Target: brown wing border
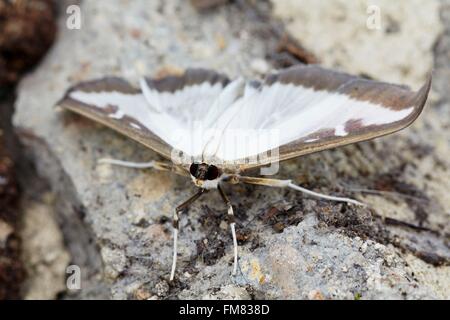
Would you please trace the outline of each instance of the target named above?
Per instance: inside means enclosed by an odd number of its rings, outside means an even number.
[[[284,145],[280,146],[278,151],[279,157],[269,157],[257,164],[249,164],[239,165],[239,170],[243,171],[267,165],[276,161],[285,161],[297,157],[329,149],[369,140],[391,134],[410,126],[416,120],[423,110],[432,84],[432,74],[430,72],[424,85],[416,92],[410,91],[404,86],[392,85],[394,89],[402,90],[402,94],[408,93],[407,97],[403,96],[403,98],[410,102],[407,104],[414,107],[413,112],[405,118],[399,121],[387,125],[374,127],[366,127],[363,133],[352,136],[352,135],[341,137],[336,136],[332,138],[324,139],[318,141],[314,143],[305,143],[304,138],[296,140]],[[331,73],[340,77],[346,76],[346,74],[330,71]],[[379,82],[373,82],[387,87],[390,84]],[[348,75],[352,79],[361,79],[356,77]],[[328,70],[320,68],[326,72]],[[290,70],[291,74],[292,77],[292,70]],[[246,161],[243,158],[242,162]]]

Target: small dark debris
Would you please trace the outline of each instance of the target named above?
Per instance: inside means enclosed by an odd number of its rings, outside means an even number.
[[[271,62],[274,67],[278,69],[286,68],[298,64],[314,64],[319,62],[319,59],[311,52],[301,45],[300,41],[292,37],[287,31],[283,22],[273,17],[272,10],[269,3],[265,1],[235,0],[238,9],[245,11],[249,19],[260,26],[254,30],[255,36],[263,39],[266,44],[266,59]]]
[[[141,218],[138,222],[134,223],[135,226],[142,228],[146,228],[150,226],[150,224],[145,218]]]
[[[434,154],[435,152],[436,147],[431,144],[418,143],[413,141],[412,142],[412,138],[407,140],[409,146],[411,146],[409,148],[414,155],[418,160],[420,160],[431,154]]]
[[[261,241],[260,237],[257,235],[255,235],[252,239],[250,247],[250,251],[253,251],[258,248],[263,247],[264,247],[264,245]]]
[[[223,229],[219,226],[224,222],[229,222],[229,217],[225,210],[220,212],[216,212],[206,205],[202,206],[203,212],[199,219],[200,224],[202,225],[203,231],[206,237],[200,240],[196,241],[197,251],[196,256],[200,257],[206,265],[212,265],[226,254],[226,250],[232,247],[232,239],[228,228]],[[237,208],[235,208],[236,236],[237,236],[238,244],[241,245],[252,239],[251,230],[243,225],[241,222],[244,215],[246,218],[245,210]]]
[[[427,263],[437,267],[440,266],[449,266],[450,264],[450,260],[435,253],[431,252],[419,251],[415,251],[414,254],[419,258]]]
[[[426,194],[415,186],[411,184],[398,180],[405,168],[400,167],[386,174],[384,174],[378,177],[377,178],[374,183],[374,189],[384,191],[392,191],[400,193],[409,197],[405,198],[408,205],[415,214],[416,219],[421,228],[428,218],[428,214],[426,208],[430,201]]]
[[[217,260],[221,258],[225,255],[225,243],[221,240],[218,239],[214,236],[209,236],[200,240],[196,241],[197,251],[197,256],[201,257],[204,263],[209,266],[214,265]]]
[[[200,12],[204,12],[215,9],[226,4],[230,2],[230,0],[191,0],[191,4]]]
[[[256,288],[250,285],[247,285],[245,288],[251,299],[252,300],[263,300],[267,299],[265,294],[264,291],[256,289]]]
[[[160,224],[164,224],[170,220],[169,218],[165,216],[161,216],[158,220],[159,225]]]
[[[177,294],[183,290],[188,289],[188,285],[185,283],[181,281],[180,281],[178,277],[175,277],[172,281],[166,282],[168,284],[169,288],[169,290],[167,294],[166,295],[166,299],[176,299]]]
[[[345,204],[340,204],[336,206],[329,206],[329,210],[321,210],[318,214],[319,221],[323,221],[326,225],[341,229],[342,229],[345,234],[350,237],[355,237],[357,236],[363,239],[371,239],[384,244],[388,243],[390,238],[389,233],[384,226],[382,220],[374,218],[375,213],[372,213],[370,209],[361,209]]]
[[[421,231],[426,231],[434,233],[436,233],[435,231],[428,228],[423,227],[419,226],[406,222],[391,218],[387,217],[384,220],[384,221],[387,225],[400,226],[409,228],[414,230]]]
[[[410,252],[425,262],[435,266],[450,265],[449,259],[432,252],[423,250],[419,250],[407,243],[407,239],[401,239],[386,227],[389,225],[406,227],[421,232],[430,232],[436,235],[440,235],[436,232],[426,228],[405,222],[390,218],[383,218],[373,211],[369,209],[357,209],[352,206],[344,204],[331,207],[331,212],[322,211],[318,213],[319,220],[330,226],[330,225],[340,229],[348,236],[353,237],[357,236],[363,239],[369,239],[385,245],[390,244],[405,252]]]
[[[84,220],[86,215],[86,211],[83,206],[79,205],[72,205],[72,209],[74,213],[78,216],[81,221],[83,221]]]
[[[252,234],[251,235],[251,230],[247,228],[241,228],[241,227],[236,230],[236,235],[239,246],[245,243],[251,238]]]
[[[366,73],[360,73],[359,76],[364,79],[371,80],[375,80],[372,76]]]
[[[286,53],[293,58],[296,62],[295,64],[301,63],[302,64],[315,64],[319,63],[319,59],[311,52],[305,48],[295,39],[291,36],[289,34],[285,33],[281,38],[278,45],[277,49],[277,53]]]
[[[386,25],[385,32],[388,34],[394,34],[398,33],[401,29],[400,27],[400,23],[391,17],[392,16],[387,15],[386,18]]]
[[[292,225],[296,225],[300,223],[303,219],[303,213],[301,204],[287,208],[277,207],[273,206],[266,211],[259,215],[259,219],[266,223],[270,225],[275,232],[280,233],[287,227]]]
[[[281,53],[276,52],[271,54],[270,53],[267,57],[266,56],[267,60],[271,61],[273,66],[278,69],[283,69],[288,68],[297,64],[298,64],[298,61],[291,55],[285,52],[281,52]]]

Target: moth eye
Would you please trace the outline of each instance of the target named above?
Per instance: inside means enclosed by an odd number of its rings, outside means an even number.
[[[219,175],[219,171],[217,167],[213,165],[212,165],[210,166],[209,166],[207,171],[206,178],[208,180],[212,180],[216,179]]]
[[[196,177],[197,172],[198,170],[198,166],[200,166],[196,163],[192,163],[190,167],[190,174],[195,177]]]

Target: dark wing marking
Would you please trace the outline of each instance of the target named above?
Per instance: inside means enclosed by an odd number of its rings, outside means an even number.
[[[73,111],[105,125],[139,142],[170,159],[173,147],[172,132],[181,126],[186,125],[184,117],[190,117],[190,115],[202,115],[203,110],[212,105],[228,81],[226,77],[212,71],[197,69],[189,69],[181,76],[170,76],[160,79],[146,79],[141,81],[142,89],[137,89],[124,80],[119,78],[111,77],[80,83],[69,89],[65,95],[57,104],[63,108]],[[146,89],[146,95],[141,91]]]
[[[274,75],[267,76],[264,83],[245,104],[245,109],[235,118],[244,120],[234,125],[243,127],[245,121],[248,127],[263,129],[276,129],[280,131],[279,161],[335,147],[371,139],[395,132],[408,126],[419,116],[426,102],[431,85],[431,74],[421,89],[415,92],[404,86],[374,81],[310,65],[292,67]],[[249,163],[239,166],[243,170],[272,162],[274,158],[270,156],[261,163]],[[242,159],[237,162],[245,163],[246,159]],[[257,156],[263,158],[263,152]]]

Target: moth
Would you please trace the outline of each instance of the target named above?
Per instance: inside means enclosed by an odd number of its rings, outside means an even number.
[[[80,83],[70,88],[57,105],[105,125],[143,144],[168,160],[139,163],[103,158],[99,162],[135,168],[149,168],[168,171],[190,178],[199,191],[176,208],[173,214],[173,257],[170,280],[174,279],[176,267],[179,226],[179,214],[201,196],[210,190],[217,189],[227,207],[234,250],[233,275],[238,271],[238,252],[233,207],[222,187],[225,183],[235,184],[241,183],[293,189],[315,197],[363,205],[354,199],[324,195],[301,187],[288,180],[269,178],[264,170],[281,161],[323,150],[371,139],[393,133],[410,125],[422,111],[431,87],[431,75],[417,92],[411,91],[408,87],[371,80],[323,68],[316,65],[299,65],[270,74],[260,81],[247,81],[242,78],[231,80],[225,75],[207,69],[187,69],[182,75],[171,75],[160,78],[142,78],[136,87],[121,78],[111,77]],[[252,168],[260,168],[262,176],[247,176],[243,174]]]

